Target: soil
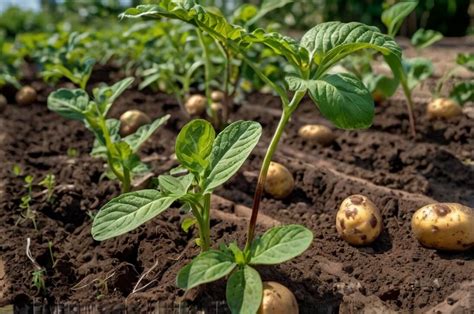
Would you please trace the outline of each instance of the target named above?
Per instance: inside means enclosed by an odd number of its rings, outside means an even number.
[[[287,129],[274,160],[285,163],[294,176],[297,188],[283,202],[264,196],[261,208],[260,233],[273,224],[300,223],[311,229],[316,237],[312,245],[302,256],[278,266],[259,268],[263,279],[281,282],[294,291],[302,313],[343,313],[366,310],[383,312],[398,311],[421,312],[449,306],[452,311],[469,308],[469,303],[462,298],[474,277],[474,252],[455,253],[439,252],[424,248],[413,238],[410,229],[411,214],[419,207],[437,201],[457,202],[474,207],[474,120],[465,115],[448,121],[427,121],[423,102],[418,102],[416,109],[418,135],[413,139],[409,134],[404,101],[395,99],[378,105],[374,127],[364,131],[335,131],[337,138],[331,145],[325,147],[302,140],[297,135],[298,126],[308,123],[326,123],[308,101],[301,105]],[[177,272],[197,254],[193,231],[186,233],[180,229],[180,222],[185,216],[176,206],[135,231],[111,240],[96,243],[90,235],[91,215],[119,192],[119,185],[102,177],[103,161],[88,156],[94,138],[80,123],[65,120],[46,108],[46,97],[53,89],[39,82],[32,82],[40,97],[35,104],[25,107],[15,105],[11,94],[6,93],[10,103],[0,117],[0,253],[0,306],[13,305],[17,311],[41,310],[53,305],[64,311],[83,308],[109,312],[142,312],[146,310],[171,309],[178,305],[192,311],[225,312],[225,284],[221,281],[185,293],[174,285]],[[261,142],[238,174],[217,191],[213,204],[212,237],[216,244],[236,241],[242,246],[245,239],[246,223],[260,164],[267,144],[278,120],[279,110],[278,98],[255,93],[233,111],[231,119],[254,119],[264,126],[264,135]],[[171,96],[132,89],[119,98],[111,111],[111,116],[116,118],[127,109],[136,108],[155,118],[169,112],[173,117],[141,148],[141,154],[157,175],[176,166],[172,144],[179,129],[187,122]],[[354,247],[341,240],[336,233],[334,220],[339,203],[350,194],[364,194],[374,201],[383,214],[384,231],[372,246]],[[23,211],[20,207],[21,197],[27,193],[23,180],[27,174],[35,177],[31,207],[36,213],[37,231],[30,220],[19,220]],[[31,254],[45,271],[44,275],[46,290],[38,292],[31,284],[34,265],[25,254],[27,238],[31,239]],[[51,200],[47,201],[47,192],[38,184],[47,173],[55,174],[57,183]],[[111,73],[101,71],[100,80],[114,80]],[[19,165],[23,172],[17,176],[12,171],[13,165]],[[72,147],[78,151],[76,156],[66,153]]]

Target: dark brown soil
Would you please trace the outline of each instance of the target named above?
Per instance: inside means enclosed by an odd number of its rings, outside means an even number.
[[[289,126],[275,159],[286,164],[295,177],[296,190],[282,202],[264,196],[260,212],[282,223],[302,223],[313,231],[315,240],[310,249],[298,258],[279,266],[259,268],[264,279],[282,282],[294,291],[302,313],[329,313],[371,309],[403,311],[425,311],[442,302],[465,282],[474,279],[474,252],[444,253],[422,248],[410,233],[411,214],[420,206],[437,201],[459,202],[474,208],[474,121],[465,116],[448,121],[430,122],[424,118],[423,103],[417,106],[418,134],[415,140],[408,136],[404,101],[392,101],[378,106],[374,127],[366,131],[335,131],[339,137],[327,148],[297,138],[297,128],[305,123],[325,122],[308,102],[302,105]],[[133,232],[112,240],[97,243],[90,235],[91,215],[119,192],[118,184],[102,178],[103,161],[88,156],[94,138],[80,123],[65,120],[46,109],[45,102],[51,88],[35,83],[40,96],[38,102],[26,108],[11,103],[0,116],[0,253],[0,306],[13,304],[18,308],[34,303],[72,306],[96,304],[104,312],[127,309],[137,312],[183,303],[194,308],[224,311],[225,287],[222,281],[185,293],[174,285],[176,272],[198,253],[192,235],[180,230],[180,221],[186,216],[177,209],[172,209]],[[258,169],[267,143],[277,121],[279,106],[276,98],[259,94],[249,97],[246,104],[236,108],[232,119],[253,119],[262,123],[265,133],[260,144],[242,170],[216,194],[226,198],[216,200],[213,205],[212,236],[215,241],[228,243],[237,240],[241,246],[245,239],[246,219],[238,217],[242,206],[250,206]],[[138,108],[154,118],[170,112],[173,118],[143,146],[142,155],[151,165],[157,175],[177,165],[172,156],[175,134],[186,121],[170,96],[132,90],[120,97],[110,115],[117,117],[128,108]],[[337,236],[334,220],[338,206],[345,197],[357,193],[366,194],[383,212],[384,228],[382,236],[371,246],[360,248],[350,246]],[[37,231],[29,220],[17,222],[23,210],[19,206],[26,191],[23,180],[25,175],[35,176],[34,198],[30,205],[36,213]],[[31,284],[33,265],[24,252],[28,236],[32,241],[31,254],[45,270],[46,291],[38,293]],[[46,193],[37,183],[48,173],[55,174],[57,182],[52,202],[46,201]],[[22,168],[22,174],[16,177],[11,170],[15,164]],[[66,155],[69,148],[77,149],[78,155],[73,157]],[[258,229],[262,233],[268,225],[263,220]],[[54,265],[48,249],[50,241],[55,261]],[[147,274],[135,289],[138,279]]]

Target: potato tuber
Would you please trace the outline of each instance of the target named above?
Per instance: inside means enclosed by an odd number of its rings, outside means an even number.
[[[198,116],[200,115],[206,110],[207,100],[205,96],[197,94],[190,96],[187,100],[185,104],[185,108],[188,113],[189,114],[193,116]]]
[[[347,242],[353,245],[364,245],[372,243],[380,234],[382,230],[382,218],[380,212],[373,202],[363,195],[352,195],[345,199],[341,204],[336,216],[336,229],[340,236]]]
[[[411,225],[414,235],[423,246],[440,250],[463,251],[468,249],[474,247],[474,209],[455,203],[439,203],[427,205],[417,210],[412,217]]]
[[[271,162],[270,164],[265,183],[265,191],[272,196],[277,199],[282,199],[286,197],[293,191],[295,183],[292,175],[286,167],[276,162]]]
[[[294,295],[289,289],[282,285],[276,282],[268,281],[270,282],[263,282],[263,295],[262,302],[258,311],[258,314],[299,314],[298,304]]]
[[[438,98],[430,102],[427,106],[427,114],[429,119],[442,118],[449,118],[457,116],[462,114],[462,107],[458,103],[451,99],[442,98]]]
[[[298,132],[299,136],[306,140],[310,140],[322,145],[327,145],[331,143],[335,138],[335,136],[332,130],[324,125],[311,124],[309,125],[305,125],[300,128]]]
[[[24,106],[29,105],[33,103],[37,100],[37,94],[35,90],[32,87],[28,86],[24,86],[17,92],[15,97],[17,104]]]
[[[120,120],[120,135],[123,137],[135,133],[139,127],[140,127],[151,122],[151,119],[144,113],[138,110],[129,110],[121,115]]]

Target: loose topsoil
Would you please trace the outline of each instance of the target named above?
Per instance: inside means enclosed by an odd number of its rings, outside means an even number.
[[[262,219],[257,230],[261,233],[272,224],[300,223],[311,229],[316,237],[312,245],[301,257],[278,266],[258,268],[264,280],[280,281],[294,291],[302,313],[331,313],[367,310],[383,312],[398,311],[426,312],[446,300],[448,309],[466,309],[463,299],[474,279],[474,252],[454,253],[439,252],[421,247],[411,234],[410,219],[416,208],[437,201],[459,202],[474,208],[474,120],[466,115],[446,121],[428,121],[425,117],[425,103],[417,102],[416,109],[418,135],[414,139],[409,136],[404,100],[396,99],[378,104],[374,127],[364,131],[336,131],[337,137],[333,144],[325,147],[299,139],[296,130],[305,123],[327,123],[308,100],[300,106],[287,129],[274,160],[285,163],[294,176],[297,188],[282,202],[265,196],[261,207]],[[225,285],[222,281],[186,292],[175,287],[175,274],[199,252],[194,243],[195,232],[186,233],[180,229],[180,222],[185,216],[176,206],[133,232],[104,242],[95,242],[90,235],[91,218],[101,206],[120,192],[118,184],[103,178],[103,161],[89,156],[94,138],[80,123],[64,119],[46,109],[46,97],[53,90],[39,82],[32,82],[39,93],[38,102],[26,107],[17,106],[9,94],[10,103],[0,117],[0,286],[0,306],[14,305],[17,311],[35,303],[40,310],[47,304],[60,304],[63,309],[94,304],[105,312],[127,308],[136,312],[181,304],[191,310],[225,311]],[[260,122],[264,128],[262,140],[238,174],[217,191],[213,204],[212,237],[216,243],[236,241],[242,246],[245,239],[246,220],[263,154],[278,120],[279,100],[270,95],[254,94],[232,112],[232,119],[252,119]],[[111,112],[113,118],[131,108],[142,110],[154,118],[170,112],[173,118],[142,147],[141,154],[157,175],[177,166],[173,156],[175,135],[187,120],[170,96],[132,89],[118,99]],[[373,245],[356,248],[338,238],[335,227],[335,215],[341,200],[355,193],[367,195],[382,210],[384,229],[381,236]],[[27,175],[34,176],[32,208],[36,213],[37,231],[31,221],[21,219],[21,197],[26,194],[23,178]],[[31,283],[34,266],[25,253],[27,238],[31,238],[31,254],[46,271],[44,275],[46,290],[38,293]],[[51,201],[46,201],[47,193],[37,184],[48,173],[55,174],[57,183]],[[23,172],[17,176],[12,171],[13,165],[19,165]]]

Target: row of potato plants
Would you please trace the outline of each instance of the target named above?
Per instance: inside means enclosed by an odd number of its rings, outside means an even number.
[[[95,153],[100,153],[107,161],[109,175],[121,180],[124,193],[107,203],[94,218],[92,233],[94,239],[102,241],[133,230],[158,215],[178,201],[194,217],[185,226],[197,225],[199,237],[196,241],[202,252],[178,273],[177,284],[180,288],[189,289],[228,276],[226,297],[231,311],[235,313],[256,313],[262,303],[263,283],[253,265],[279,264],[299,255],[310,246],[313,238],[312,232],[300,225],[277,226],[256,238],[255,231],[260,201],[270,163],[287,123],[305,95],[309,95],[321,113],[338,127],[346,129],[366,128],[371,125],[374,113],[374,105],[370,92],[356,76],[344,73],[327,74],[331,67],[352,53],[369,48],[381,52],[397,79],[405,84],[405,75],[401,61],[401,50],[392,37],[383,34],[376,28],[359,23],[328,22],[318,25],[308,31],[299,42],[275,32],[267,32],[262,29],[250,29],[228,22],[226,18],[192,1],[182,1],[162,1],[157,5],[147,5],[127,10],[123,17],[171,18],[193,26],[203,49],[206,95],[210,98],[210,55],[207,49],[211,38],[224,53],[228,76],[224,80],[224,100],[229,96],[228,85],[232,74],[231,64],[235,58],[245,64],[280,97],[283,109],[280,121],[263,161],[257,184],[245,248],[240,248],[236,242],[221,245],[215,250],[210,237],[210,202],[213,191],[233,176],[245,161],[260,138],[262,127],[255,121],[238,121],[230,124],[217,135],[209,122],[199,119],[190,121],[177,136],[175,151],[181,166],[158,177],[159,188],[130,192],[130,176],[141,164],[135,152],[139,147],[164,121],[166,117],[139,128],[136,133],[123,138],[118,135],[117,120],[106,119],[106,115],[115,98],[132,82],[128,78],[112,86],[94,90],[94,100],[90,101],[84,89],[61,89],[51,94],[48,100],[49,108],[68,118],[80,120],[96,135]],[[273,81],[249,55],[254,46],[266,46],[276,55],[282,56],[291,70],[285,71],[285,84]]]
[[[425,67],[408,66],[402,57],[400,48],[393,38],[403,20],[416,6],[415,2],[402,3],[387,10],[381,18],[388,28],[388,35],[375,28],[359,23],[328,22],[312,27],[299,42],[274,30],[270,31],[255,27],[255,23],[269,11],[282,5],[272,1],[265,1],[260,9],[250,10],[248,6],[242,7],[229,20],[221,14],[192,0],[175,1],[163,0],[157,5],[143,5],[127,10],[121,17],[159,19],[159,23],[147,21],[132,26],[124,37],[134,43],[141,42],[133,49],[113,50],[123,42],[106,41],[106,51],[112,50],[140,75],[142,88],[155,84],[174,95],[184,111],[188,109],[185,104],[193,84],[206,93],[205,101],[211,121],[221,132],[217,134],[212,124],[202,119],[192,120],[181,129],[176,141],[175,150],[180,166],[157,178],[158,188],[130,192],[132,178],[150,170],[136,155],[140,147],[170,116],[164,116],[152,122],[146,120],[129,132],[121,132],[126,120],[107,119],[107,115],[113,103],[133,82],[133,78],[127,78],[111,86],[102,86],[93,90],[91,98],[85,89],[98,55],[91,56],[90,51],[99,41],[88,39],[89,35],[74,33],[52,39],[39,50],[34,40],[29,42],[42,66],[42,76],[48,80],[66,77],[80,89],[59,89],[48,97],[48,108],[67,118],[81,121],[96,136],[92,155],[106,159],[106,175],[121,182],[123,194],[105,204],[93,220],[92,233],[94,239],[102,241],[133,230],[161,213],[177,202],[193,217],[182,222],[185,230],[196,225],[199,235],[196,241],[202,252],[178,273],[177,286],[186,289],[227,277],[227,302],[233,313],[255,313],[261,306],[264,286],[254,266],[279,264],[299,255],[311,245],[313,238],[311,231],[300,225],[276,226],[257,238],[255,232],[260,203],[271,161],[287,123],[305,96],[309,95],[318,110],[339,129],[358,129],[370,127],[374,116],[374,95],[381,89],[384,97],[389,97],[400,84],[407,97],[409,115],[413,133],[415,129],[411,100],[411,89],[426,76]],[[264,84],[281,98],[282,115],[263,160],[258,179],[245,247],[241,248],[236,243],[213,245],[210,235],[211,194],[238,171],[259,140],[262,130],[257,122],[239,121],[228,124],[228,113],[217,119],[212,106],[212,88],[223,92],[219,98],[227,113],[238,88],[246,87],[242,80],[251,80],[254,87]],[[375,59],[374,51],[381,54],[392,71],[393,77],[370,77],[371,62]],[[334,66],[342,62],[349,68],[352,64],[357,75],[336,71]],[[458,64],[472,65],[471,55]],[[420,48],[435,40],[427,36]],[[149,43],[155,49],[144,49]],[[113,58],[109,52],[103,59]]]

